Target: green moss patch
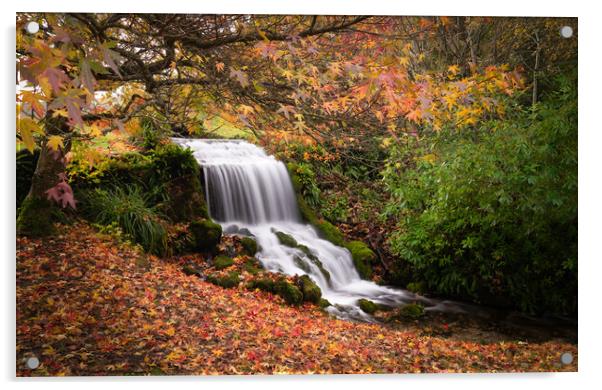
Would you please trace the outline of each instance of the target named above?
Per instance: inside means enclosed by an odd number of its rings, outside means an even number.
[[[218,270],[222,270],[227,268],[233,265],[234,263],[233,259],[229,257],[219,255],[221,256],[216,256],[214,259],[214,267]]]
[[[203,219],[201,220],[194,221],[189,224],[189,231],[191,232],[193,241],[193,249],[201,252],[211,252],[215,250],[221,239],[222,233],[222,229],[220,225],[208,219]]]
[[[361,310],[368,314],[374,314],[378,309],[378,305],[375,303],[369,300],[365,299],[360,299],[359,301],[358,299],[358,304]]]
[[[376,255],[366,244],[360,241],[351,241],[344,245],[351,253],[355,267],[362,278],[366,279],[370,279],[372,275],[371,263],[375,262]]]
[[[307,275],[304,275],[299,278],[299,283],[301,290],[303,294],[303,299],[306,301],[318,304],[320,301],[322,295],[321,290],[313,280]]]
[[[208,282],[219,286],[225,288],[233,288],[239,285],[240,280],[240,276],[238,272],[233,271],[225,275],[208,275],[207,280]]]
[[[423,305],[413,303],[412,304],[408,304],[402,307],[399,312],[399,316],[403,318],[410,319],[418,319],[423,316],[424,316],[425,312]]]
[[[246,254],[250,256],[254,256],[258,251],[258,245],[255,239],[254,239],[250,237],[243,237],[241,240],[241,244]]]

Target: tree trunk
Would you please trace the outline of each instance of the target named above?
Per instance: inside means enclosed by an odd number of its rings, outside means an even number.
[[[540,51],[541,51],[539,35],[537,31],[535,33],[536,50],[535,48],[535,61],[533,71],[533,78],[532,101],[532,105],[535,106],[537,102],[538,98],[538,77],[540,57]]]
[[[70,141],[64,140],[65,147],[61,150],[55,151],[49,149],[44,141],[40,151],[40,155],[32,179],[31,189],[23,202],[17,220],[17,234],[31,236],[44,236],[54,233],[53,216],[56,210],[56,206],[52,202],[47,199],[46,191],[55,186],[61,179],[61,174],[65,174],[65,160],[64,158],[70,147]],[[59,116],[53,119],[51,111],[46,116],[46,135],[56,135],[68,133],[69,129],[65,118]]]

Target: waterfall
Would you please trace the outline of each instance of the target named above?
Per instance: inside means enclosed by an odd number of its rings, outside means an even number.
[[[349,251],[321,238],[313,226],[302,222],[293,187],[285,165],[259,147],[245,141],[237,140],[173,139],[182,146],[190,148],[203,169],[207,201],[211,217],[222,226],[225,232],[235,234],[252,234],[261,248],[256,257],[267,270],[292,275],[307,275],[321,288],[323,297],[333,304],[327,310],[338,317],[371,320],[369,316],[359,309],[357,301],[363,297],[377,303],[397,305],[422,299],[409,292],[378,285],[372,282],[361,279],[355,268]],[[295,248],[281,244],[277,235],[279,231],[294,238],[299,245]]]

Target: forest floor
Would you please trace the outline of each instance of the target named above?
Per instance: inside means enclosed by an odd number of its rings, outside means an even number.
[[[121,244],[83,224],[62,227],[63,235],[45,239],[17,238],[17,281],[16,368],[18,376],[79,375],[146,375],[364,373],[577,371],[577,345],[559,338],[537,341],[508,337],[476,325],[438,324],[436,315],[426,322],[389,325],[350,322],[333,318],[314,305],[288,306],[277,296],[244,288],[224,289],[184,273],[178,263],[147,255],[125,244]],[[560,354],[568,351],[575,357],[571,364],[561,365]],[[25,362],[34,355],[41,363],[37,369],[27,369]]]

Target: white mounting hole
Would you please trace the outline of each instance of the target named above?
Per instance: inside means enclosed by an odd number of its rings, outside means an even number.
[[[572,37],[573,33],[573,31],[572,27],[568,26],[564,26],[560,29],[560,33],[563,38],[568,38]]]
[[[30,21],[32,22],[28,22],[25,27],[26,31],[30,34],[35,34],[39,31],[39,27],[40,27],[38,23],[34,21]]]

